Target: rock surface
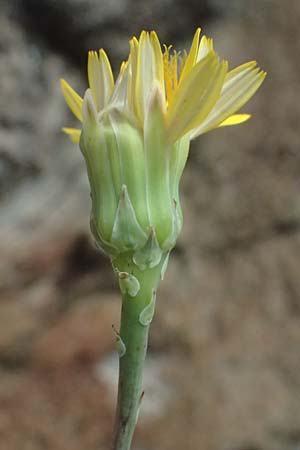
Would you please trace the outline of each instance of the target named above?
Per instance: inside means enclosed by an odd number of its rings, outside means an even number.
[[[137,430],[134,450],[297,450],[300,446],[300,159],[299,136],[300,104],[297,98],[299,88],[300,6],[297,0],[284,3],[279,0],[199,1],[69,0],[62,2],[51,0],[4,0],[0,17],[0,293],[0,425],[1,445],[7,450],[108,449],[111,438],[114,403],[107,381],[98,371],[114,350],[114,336],[110,325],[118,326],[119,302],[114,278],[107,260],[96,252],[88,231],[89,191],[83,162],[79,151],[60,132],[61,126],[75,123],[65,107],[59,88],[59,77],[66,77],[81,93],[84,89],[86,49],[103,46],[108,50],[116,69],[128,50],[128,39],[142,28],[156,28],[163,40],[185,47],[199,23],[215,40],[216,48],[234,65],[255,58],[269,74],[264,86],[248,107],[254,118],[247,124],[214,132],[194,142],[182,184],[185,226],[160,292],[150,343],[150,362],[159,361],[164,380],[168,380],[164,407],[142,420]]]

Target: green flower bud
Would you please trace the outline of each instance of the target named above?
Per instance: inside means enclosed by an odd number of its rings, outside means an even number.
[[[150,99],[148,113],[146,117],[144,130],[128,115],[116,108],[111,108],[97,115],[90,92],[86,92],[83,107],[83,128],[80,140],[80,147],[85,158],[91,190],[92,207],[91,216],[91,229],[97,244],[111,259],[123,253],[132,254],[134,262],[142,269],[158,265],[163,254],[170,251],[175,244],[182,225],[182,216],[178,194],[180,177],[188,155],[189,139],[182,139],[174,144],[167,144],[164,121],[159,91],[155,88]]]
[[[82,130],[67,128],[63,129],[70,137],[73,142],[79,142],[86,162],[91,188],[92,207],[91,228],[99,247],[112,258],[127,254],[142,270],[155,267],[159,264],[163,253],[168,253],[174,246],[182,225],[182,215],[179,200],[178,189],[181,175],[187,159],[190,140],[217,127],[239,124],[249,119],[250,114],[234,114],[252,97],[267,75],[257,67],[254,60],[228,72],[228,63],[220,59],[214,50],[212,40],[203,36],[200,41],[200,29],[197,29],[189,52],[182,55],[166,46],[163,53],[156,33],[143,31],[138,39],[134,38],[130,41],[130,53],[128,59],[122,63],[118,77],[115,83],[108,58],[103,49],[98,52],[90,51],[88,57],[88,72],[89,86],[83,99],[62,79],[61,84],[65,100],[74,114],[83,124]]]

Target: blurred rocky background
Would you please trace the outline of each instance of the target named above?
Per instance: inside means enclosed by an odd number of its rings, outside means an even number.
[[[58,78],[65,77],[82,94],[86,85],[86,51],[105,47],[111,57],[115,72],[127,54],[129,38],[144,28],[157,30],[162,41],[175,44],[177,48],[188,47],[196,27],[200,25],[205,33],[214,37],[216,49],[234,65],[256,58],[269,75],[262,88],[245,110],[254,113],[250,122],[240,126],[216,131],[194,142],[182,184],[185,225],[181,238],[172,256],[167,276],[160,290],[156,317],[153,325],[145,383],[145,402],[132,450],[300,450],[300,62],[300,0],[60,0],[2,0],[0,11],[0,425],[0,448],[6,450],[107,450],[110,446],[115,401],[116,363],[112,325],[118,326],[120,302],[109,263],[93,247],[88,228],[89,192],[83,160],[78,149],[60,131],[61,126],[76,124],[62,99]]]

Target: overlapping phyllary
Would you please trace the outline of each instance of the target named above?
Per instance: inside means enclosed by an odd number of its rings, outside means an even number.
[[[150,266],[158,262],[160,252],[170,250],[174,245],[182,225],[182,218],[179,200],[178,186],[188,155],[190,140],[217,127],[238,124],[250,118],[249,114],[235,114],[252,96],[264,80],[265,73],[258,68],[254,60],[229,71],[227,62],[220,59],[214,50],[212,40],[203,36],[200,41],[200,29],[197,29],[189,52],[178,53],[165,45],[163,52],[155,32],[142,32],[139,39],[133,38],[130,42],[130,53],[127,61],[122,63],[119,75],[115,83],[109,61],[104,50],[88,52],[88,73],[89,87],[82,98],[62,79],[62,88],[66,101],[74,114],[82,123],[82,129],[63,128],[73,141],[79,143],[86,161],[91,188],[92,200],[91,228],[98,244],[110,256],[129,251],[136,253],[136,260],[142,259],[140,250],[146,245],[153,254],[148,257]]]

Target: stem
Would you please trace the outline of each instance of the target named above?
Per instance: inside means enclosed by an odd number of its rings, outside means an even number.
[[[123,299],[121,317],[120,339],[125,348],[125,353],[120,353],[119,366],[119,378],[117,408],[115,424],[113,450],[130,450],[131,443],[137,421],[139,409],[142,397],[142,379],[143,367],[146,355],[150,322],[152,318],[152,311],[154,314],[154,306],[156,290],[160,279],[161,269],[164,258],[155,268],[142,271],[133,263],[131,258],[123,258],[114,261],[114,266],[121,272],[127,272],[134,276],[140,283],[140,288],[136,296],[132,297],[127,293],[122,294]],[[149,320],[141,320],[141,313],[143,318],[147,316]]]

